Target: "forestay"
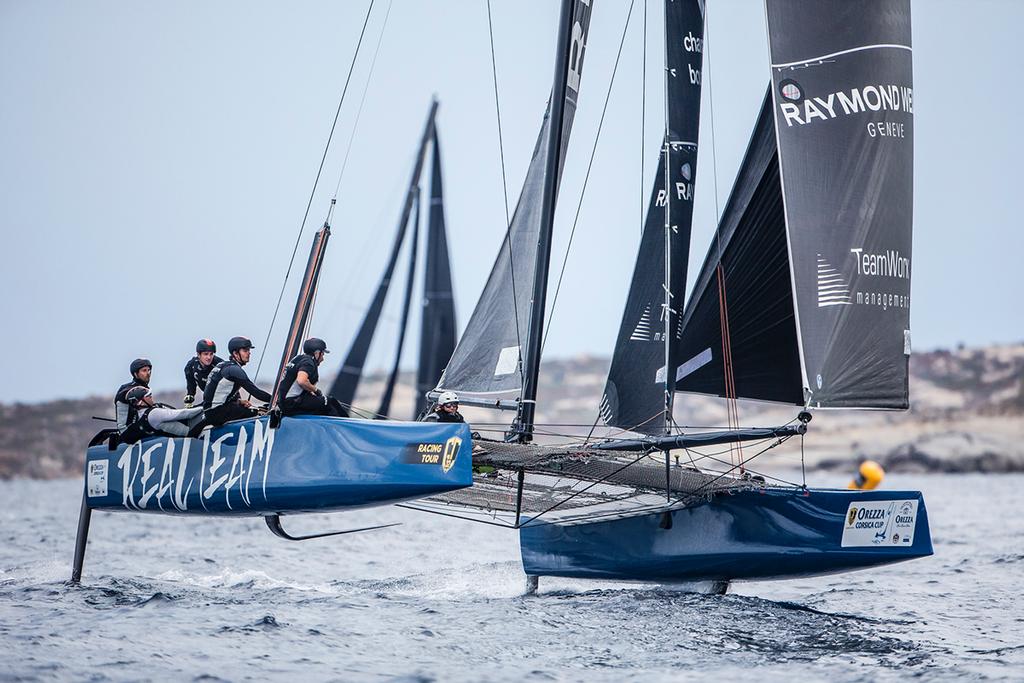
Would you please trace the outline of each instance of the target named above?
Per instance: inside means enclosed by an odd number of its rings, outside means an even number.
[[[521,193],[508,229],[483,292],[436,390],[455,389],[465,399],[475,395],[484,398],[516,397],[522,388],[522,348],[530,320],[532,285],[534,280],[542,219],[542,193],[548,180],[545,169],[551,120],[550,101],[532,156]],[[591,11],[591,0],[577,0],[574,6],[570,61],[565,98],[559,159],[564,158],[576,109]],[[557,175],[560,179],[563,164],[559,162]]]

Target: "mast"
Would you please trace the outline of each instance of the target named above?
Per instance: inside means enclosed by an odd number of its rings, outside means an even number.
[[[323,226],[315,235],[298,295],[288,334],[276,377],[270,405],[271,411],[278,406],[281,399],[280,390],[286,367],[292,357],[297,355],[309,325],[319,277],[328,240],[331,232],[329,223],[325,222]]]
[[[576,0],[562,0],[554,79],[551,100],[549,133],[544,184],[541,207],[541,219],[532,292],[532,301],[524,359],[524,380],[517,418],[512,430],[520,442],[529,442],[532,438],[536,408],[537,385],[539,374],[550,260],[551,243],[559,177],[564,108],[570,61],[573,45],[573,11]],[[583,50],[582,41],[578,50]]]
[[[665,375],[663,384],[664,396],[663,425],[665,434],[671,433],[675,376],[673,360],[673,323],[672,264],[671,193],[672,176],[670,167],[671,135],[671,123],[669,105],[671,95],[669,79],[670,75],[669,43],[672,38],[668,18],[668,7],[666,7],[664,58],[664,107],[665,133],[663,150],[664,160],[664,191],[665,195],[664,210],[664,298],[662,314],[663,322],[663,342]]]

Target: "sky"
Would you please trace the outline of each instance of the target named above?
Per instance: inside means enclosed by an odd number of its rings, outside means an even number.
[[[140,355],[154,360],[154,388],[183,387],[182,368],[200,337],[212,337],[223,347],[232,335],[250,336],[275,368],[300,273],[292,273],[274,336],[264,342],[369,2],[77,2],[0,0],[0,300],[2,403],[111,393],[128,376],[127,363]],[[312,331],[330,342],[334,364],[344,355],[384,266],[429,102],[437,95],[450,248],[460,326],[468,320],[505,231],[505,209],[486,1],[375,0],[294,266],[297,271],[338,187],[338,200]],[[1022,106],[1018,27],[1024,24],[1024,1],[914,0],[915,180],[912,328],[915,350],[1024,341],[1018,169],[1024,147],[1017,122]],[[595,0],[577,113],[556,216],[552,289],[565,259],[564,281],[551,317],[545,358],[611,354],[663,132],[661,2],[635,0],[627,26],[628,2]],[[727,197],[769,77],[763,4],[755,0],[709,1],[704,89],[690,274],[695,276],[714,231],[716,209]],[[515,204],[551,86],[558,3],[547,0],[492,0],[494,59],[509,204]],[[399,302],[390,300],[368,365],[383,368],[393,352]],[[626,38],[614,81],[611,74],[623,31]],[[600,137],[597,129],[608,90],[611,96]],[[565,251],[578,206],[579,214],[571,251]],[[412,366],[416,344],[407,344],[405,366]],[[582,189],[593,149],[593,169]]]

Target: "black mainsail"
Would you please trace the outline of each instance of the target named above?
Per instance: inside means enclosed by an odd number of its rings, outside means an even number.
[[[390,256],[374,296],[342,366],[332,385],[330,394],[345,405],[351,405],[353,401],[388,292],[394,271],[418,193],[419,183],[427,147],[433,135],[438,102],[434,100],[432,104],[422,136]]]
[[[913,89],[910,0],[870,0],[866,2],[767,0],[774,107],[804,385],[810,405],[817,407],[908,408],[908,383],[913,174]]]
[[[773,79],[726,208],[683,318],[682,353],[676,388],[683,391],[821,407],[902,408],[908,407],[909,301],[912,218],[912,101],[909,2],[899,0],[853,5],[835,0],[811,4],[782,0],[767,2]]]
[[[414,417],[427,408],[426,393],[435,386],[456,346],[457,333],[453,289],[445,223],[439,139],[436,128],[433,137],[426,252],[421,310],[421,328],[416,383],[416,406]]]
[[[604,423],[642,433],[664,433],[671,414],[671,398],[674,392],[674,378],[667,378],[665,368],[680,366],[680,320],[685,290],[693,208],[699,126],[704,21],[703,0],[665,0],[666,82],[666,128],[660,160],[644,225],[641,242],[600,409]]]
[[[436,388],[457,390],[464,402],[519,398],[527,378],[524,365],[531,350],[525,342],[539,332],[537,311],[543,311],[544,301],[537,299],[535,291],[539,276],[546,281],[546,264],[551,242],[545,228],[550,218],[575,113],[591,12],[591,0],[567,0],[563,5],[563,21],[569,15],[569,25],[560,27],[559,45],[568,48],[556,61],[563,74],[564,88],[557,87],[560,69],[556,67],[556,82],[516,208],[487,282],[464,332]],[[534,359],[539,360],[539,345]]]

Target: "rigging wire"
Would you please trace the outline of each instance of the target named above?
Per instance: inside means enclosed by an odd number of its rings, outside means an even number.
[[[550,332],[552,319],[559,295],[577,225],[598,145],[617,72],[635,0],[631,0],[606,94],[605,99],[590,156],[574,217],[573,223],[554,294],[551,306],[548,312],[544,336],[541,347],[542,354]]]
[[[330,130],[302,220],[298,231],[293,249],[266,337],[261,355],[254,376],[254,382],[258,379],[259,373],[266,356],[271,334],[278,315],[286,287],[295,259],[304,229],[325,163],[337,124],[341,109],[344,102],[366,30],[373,8],[375,0],[370,0],[369,4],[350,65]]]
[[[717,269],[720,311],[720,325],[722,342],[724,379],[727,414],[730,428],[739,428],[739,412],[732,361],[731,337],[729,329],[729,323],[721,230],[721,216],[719,195],[713,88],[712,57],[710,34],[709,8],[705,5],[704,54],[707,60],[706,77],[704,81],[708,89],[708,94],[710,125],[713,187],[715,206],[715,238],[718,254],[718,265]],[[736,443],[735,447],[738,452],[739,466],[742,473],[744,459],[742,445]]]
[[[639,183],[639,204],[640,208],[639,221],[640,238],[642,238],[645,220],[645,214],[646,204],[644,194],[644,183],[645,179],[644,166],[645,133],[646,117],[646,74],[647,52],[647,0],[643,0],[644,5],[643,20],[642,51],[641,106],[640,164]]]
[[[514,260],[511,239],[511,220],[509,212],[509,206],[506,169],[503,148],[503,140],[500,110],[500,105],[496,67],[496,63],[491,5],[491,1],[487,0],[487,13],[490,51],[492,66],[492,77],[499,147],[499,154],[502,177],[503,203],[506,223],[505,242],[507,246],[509,263],[517,346],[520,350],[517,366],[519,371],[521,387],[525,384],[524,370],[522,360],[522,343],[519,316]]]
[[[368,91],[373,75],[375,66],[386,30],[392,6],[393,0],[389,1],[375,49],[361,96],[360,101],[346,148],[333,197],[336,201],[339,194],[355,136],[358,127]],[[334,205],[333,201],[328,213],[327,221],[329,222]]]

